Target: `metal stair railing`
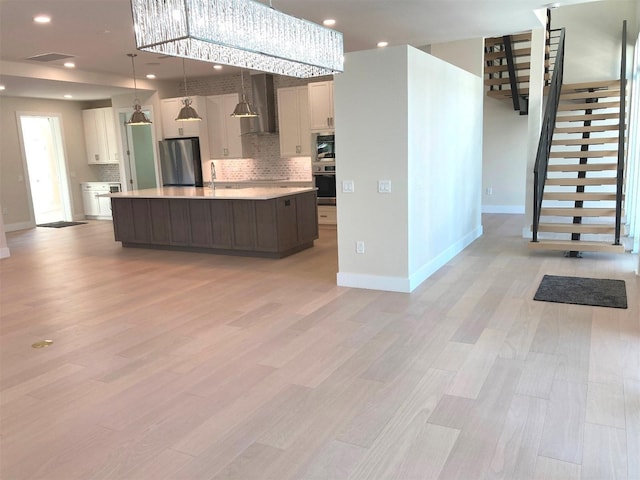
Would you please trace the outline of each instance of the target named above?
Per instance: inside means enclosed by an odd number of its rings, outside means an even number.
[[[617,175],[616,198],[615,242],[615,245],[620,245],[622,208],[624,170],[625,135],[626,127],[626,58],[627,36],[627,21],[624,19],[622,30],[621,64],[620,77],[620,101],[619,124],[618,149]]]
[[[533,233],[532,242],[538,242],[538,230],[542,205],[542,200],[545,182],[547,175],[547,170],[553,134],[562,86],[564,59],[565,29],[561,29],[558,45],[556,60],[545,110],[541,132],[534,169],[533,212]]]

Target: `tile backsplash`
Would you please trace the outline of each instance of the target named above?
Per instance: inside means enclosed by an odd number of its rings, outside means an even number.
[[[311,181],[311,166],[309,157],[296,157],[294,158],[274,158],[267,160],[263,158],[253,158],[233,159],[215,160],[217,180],[222,181],[263,180]],[[207,172],[202,172],[206,182],[208,179]],[[275,136],[276,142],[279,137]]]
[[[103,165],[90,165],[90,168],[94,169],[97,173],[97,181],[104,182],[120,182],[120,172],[118,164],[107,164]]]

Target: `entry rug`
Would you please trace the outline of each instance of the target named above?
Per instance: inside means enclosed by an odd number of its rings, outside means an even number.
[[[551,302],[627,309],[626,286],[624,280],[601,279],[591,278],[544,275],[533,300]]]
[[[63,228],[64,227],[86,224],[88,222],[77,222],[61,221],[57,221],[59,222],[46,223],[36,225],[40,227]]]

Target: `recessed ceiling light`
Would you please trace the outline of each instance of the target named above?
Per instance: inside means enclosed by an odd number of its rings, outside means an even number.
[[[382,47],[386,47],[388,46],[388,42],[386,41],[381,41],[377,43],[377,47],[384,48]]]
[[[7,88],[3,85],[0,85],[0,91],[6,90],[4,89]]]
[[[71,62],[66,62],[62,65],[64,65],[64,67],[69,68],[75,68],[75,63]]]
[[[221,70],[223,68],[222,65],[215,65],[212,67],[216,70]]]
[[[49,16],[45,15],[38,15],[33,18],[34,22],[42,24],[50,23],[51,19]]]
[[[336,24],[336,20],[334,19],[327,19],[323,20],[323,25],[329,27],[333,26]]]
[[[66,99],[70,99],[74,97],[70,94],[65,94],[63,97]]]
[[[154,74],[148,74],[147,73],[146,78],[151,79],[155,79],[156,77],[156,75]]]

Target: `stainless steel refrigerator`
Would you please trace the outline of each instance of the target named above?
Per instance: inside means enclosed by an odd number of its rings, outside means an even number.
[[[190,186],[203,187],[202,169],[200,153],[199,140],[196,136],[191,138],[170,139],[159,141],[160,157],[160,161],[163,186]]]

